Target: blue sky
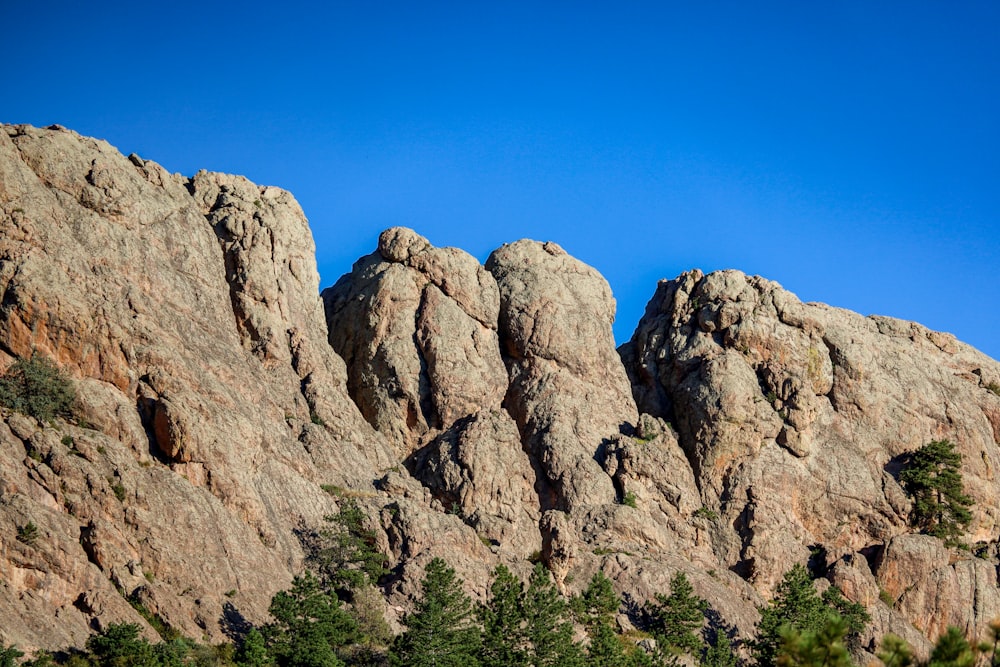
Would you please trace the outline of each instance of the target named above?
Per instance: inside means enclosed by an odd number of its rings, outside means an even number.
[[[64,125],[189,175],[202,168],[239,174],[293,191],[312,223],[323,286],[331,284],[360,256],[373,251],[379,231],[394,224],[412,227],[436,244],[462,247],[482,260],[498,245],[526,237],[557,242],[608,278],[620,306],[615,332],[620,343],[629,337],[658,281],[689,269],[735,268],[777,280],[804,300],[914,320],[952,333],[996,358],[1000,352],[1000,2],[897,2],[417,3],[332,2],[322,9],[303,3],[84,3],[0,1],[6,29],[0,52],[6,67],[0,122]]]

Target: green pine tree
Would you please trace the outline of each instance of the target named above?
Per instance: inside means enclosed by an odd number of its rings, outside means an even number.
[[[975,653],[967,640],[958,628],[951,626],[938,639],[927,663],[928,667],[972,667],[976,661]]]
[[[912,651],[906,641],[896,635],[890,633],[884,636],[876,656],[883,663],[884,667],[911,667],[915,661]]]
[[[326,516],[328,527],[320,532],[320,542],[312,558],[321,579],[330,587],[354,590],[369,584],[375,584],[387,573],[386,558],[378,549],[376,532],[365,526],[365,516],[355,500],[348,498],[342,500],[338,514]]]
[[[657,603],[649,606],[648,611],[651,618],[651,630],[656,637],[658,644],[674,651],[697,655],[702,651],[703,643],[700,632],[705,620],[705,612],[708,608],[708,602],[694,594],[693,588],[683,572],[678,572],[671,581],[669,595],[656,594]]]
[[[24,655],[24,653],[16,648],[16,645],[6,646],[0,643],[0,667],[15,667],[17,664],[16,660]]]
[[[815,630],[801,631],[788,624],[781,627],[780,634],[781,642],[776,661],[777,667],[851,667],[852,665],[845,640],[850,630],[849,623],[834,611],[827,611],[827,616],[823,624]]]
[[[629,667],[634,663],[622,641],[609,624],[599,623],[591,634],[591,639],[586,667]]]
[[[807,568],[797,563],[783,577],[776,590],[775,596],[767,606],[760,609],[761,619],[757,628],[757,638],[750,642],[751,653],[758,667],[769,667],[774,664],[781,642],[781,630],[785,625],[801,633],[817,633],[823,629],[831,612],[842,615],[841,608],[845,611],[842,619],[847,625],[849,638],[864,627],[870,619],[862,607],[842,599],[838,591],[820,596],[816,591]]]
[[[604,623],[611,623],[620,606],[620,600],[614,589],[611,581],[599,570],[593,576],[582,594],[572,599],[571,607],[579,623],[589,626]]]
[[[49,422],[56,417],[71,417],[75,391],[67,375],[46,357],[33,353],[29,359],[17,359],[0,378],[0,405],[33,417],[41,422]]]
[[[139,636],[140,626],[136,624],[111,624],[100,633],[92,636],[86,641],[86,648],[91,654],[91,662],[98,667],[157,667],[157,662],[152,645],[146,640]]]
[[[237,662],[240,667],[270,667],[273,663],[269,656],[267,651],[264,637],[258,629],[253,628],[244,638],[237,655]]]
[[[733,649],[729,635],[722,629],[714,629],[712,632],[712,639],[707,645],[703,654],[701,662],[701,667],[736,667],[738,661]]]
[[[524,613],[526,620],[526,638],[529,645],[530,663],[534,667],[572,667],[582,665],[584,660],[583,650],[573,639],[573,628],[570,618],[571,612],[566,602],[559,593],[548,571],[540,562],[535,567],[530,577],[524,600]],[[617,609],[617,596],[614,603]]]
[[[462,583],[442,559],[436,557],[426,566],[424,578],[421,583],[423,595],[415,611],[404,619],[407,630],[396,639],[390,651],[390,661],[400,667],[479,667],[480,632],[474,623],[474,610],[471,600],[462,590]]]
[[[514,576],[507,567],[501,564],[495,570],[489,598],[479,609],[479,617],[483,627],[482,638],[481,663],[483,667],[526,667],[530,664],[526,648],[524,598],[525,593],[523,583]]]
[[[319,580],[308,570],[303,575],[294,578],[292,588],[278,593],[273,597],[269,610],[274,622],[265,628],[269,652],[280,667],[339,667],[343,664],[336,651],[355,639],[356,623],[342,607],[337,597],[324,589]]]
[[[967,509],[973,502],[964,492],[961,473],[961,454],[954,450],[954,446],[948,439],[931,442],[910,455],[900,476],[905,491],[913,500],[911,523],[925,533],[941,538],[949,545],[957,545],[959,536],[972,520],[972,513]]]

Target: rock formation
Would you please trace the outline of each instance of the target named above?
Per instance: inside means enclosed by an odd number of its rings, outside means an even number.
[[[124,620],[149,627],[140,612],[156,615],[185,634],[218,642],[246,622],[263,622],[270,597],[306,565],[305,543],[346,495],[362,506],[394,568],[384,590],[394,610],[406,609],[428,559],[445,556],[476,596],[487,591],[490,571],[501,561],[523,575],[540,556],[565,592],[578,591],[599,568],[637,602],[663,591],[679,569],[741,635],[752,633],[760,606],[792,563],[804,563],[873,613],[866,642],[894,630],[919,646],[951,624],[978,635],[1000,611],[996,549],[1000,414],[1000,365],[949,336],[906,322],[803,303],[773,282],[732,271],[687,274],[660,283],[632,339],[616,352],[611,331],[615,303],[605,279],[554,244],[520,241],[496,249],[484,266],[459,249],[435,247],[410,229],[386,229],[375,250],[321,295],[306,216],[289,193],[239,177],[201,172],[189,179],[59,127],[4,126],[0,136],[0,370],[34,352],[52,359],[74,379],[77,418],[46,424],[3,408],[0,416],[0,642],[53,649],[82,644],[93,629]],[[902,455],[941,437],[956,442],[975,517],[966,537],[976,553],[957,551],[908,527],[910,504],[898,481]],[[30,522],[38,535],[18,540]]]

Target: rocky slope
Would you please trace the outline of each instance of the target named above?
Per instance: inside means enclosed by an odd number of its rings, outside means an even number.
[[[202,172],[189,179],[64,129],[4,126],[0,142],[0,368],[37,350],[68,370],[77,388],[79,419],[47,424],[4,410],[0,435],[0,641],[28,647],[80,645],[94,628],[120,621],[144,623],[130,599],[190,636],[217,641],[246,621],[263,621],[270,596],[304,566],[303,536],[318,528],[346,494],[364,507],[396,569],[386,589],[390,615],[404,609],[427,560],[443,555],[479,595],[499,561],[522,573],[539,553],[566,591],[576,591],[600,568],[638,602],[660,591],[679,569],[739,633],[752,632],[760,605],[792,563],[807,562],[874,615],[868,641],[890,629],[918,643],[952,623],[977,634],[1000,612],[996,549],[1000,414],[1000,364],[945,335],[913,324],[800,302],[773,282],[732,271],[704,275],[696,271],[660,283],[632,340],[616,352],[611,332],[615,304],[605,279],[554,244],[519,241],[496,250],[484,266],[459,249],[434,247],[410,229],[394,228],[321,298],[309,225],[291,194],[238,177]],[[978,558],[908,528],[909,503],[897,480],[900,455],[938,438],[950,438],[962,454],[966,487],[977,503],[967,540],[987,543]],[[15,538],[30,520],[40,532],[29,544]]]

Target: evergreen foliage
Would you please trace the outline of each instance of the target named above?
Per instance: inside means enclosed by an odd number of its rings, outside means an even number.
[[[86,643],[86,648],[91,654],[91,663],[98,667],[157,667],[158,663],[152,647],[149,642],[139,636],[140,628],[138,624],[110,624],[105,630],[98,634],[90,637]]]
[[[343,664],[336,651],[351,642],[355,637],[356,625],[353,619],[345,612],[336,596],[324,590],[319,581],[313,574],[307,571],[302,576],[294,578],[292,589],[278,593],[273,597],[269,610],[275,621],[265,628],[269,652],[279,667],[339,667]]]
[[[972,667],[976,661],[975,653],[969,643],[958,628],[951,626],[938,639],[931,653],[927,667]]]
[[[839,588],[831,585],[821,594],[821,599],[828,610],[836,612],[847,625],[848,630],[847,637],[858,635],[863,631],[871,619],[864,606],[860,604],[846,599]]]
[[[669,595],[656,594],[657,603],[650,606],[648,612],[651,618],[651,630],[655,636],[659,645],[677,652],[685,652],[695,656],[702,650],[703,642],[700,632],[705,620],[705,612],[708,608],[708,602],[694,594],[693,588],[683,572],[678,572],[671,581]]]
[[[270,658],[267,651],[264,637],[257,628],[252,628],[244,638],[237,655],[237,660],[241,667],[271,667],[274,663]]]
[[[829,612],[823,624],[818,629],[801,631],[788,624],[782,626],[780,632],[781,642],[776,661],[777,667],[851,667],[852,665],[845,641],[850,629],[849,623],[836,612]]]
[[[321,578],[328,586],[352,590],[371,584],[375,584],[387,573],[385,556],[377,549],[376,532],[365,527],[364,514],[353,498],[342,500],[338,514],[325,517],[330,527],[320,532],[321,544],[312,557]]]
[[[811,633],[815,635],[826,628],[830,614],[837,614],[848,627],[848,636],[857,633],[870,620],[863,607],[844,600],[838,591],[820,596],[816,591],[807,569],[799,563],[786,572],[777,588],[775,597],[767,606],[761,609],[761,620],[757,628],[757,636],[750,644],[752,656],[759,667],[768,667],[774,664],[781,644],[781,632],[784,625],[802,634]]]
[[[736,667],[738,662],[737,658],[734,652],[729,636],[722,629],[716,629],[713,633],[712,641],[708,643],[703,654],[701,663],[702,667]]]
[[[473,606],[471,601],[462,590],[462,583],[441,558],[435,558],[426,565],[424,578],[421,583],[423,596],[413,613],[405,617],[406,631],[396,639],[390,651],[391,664],[402,667],[479,667],[480,629],[474,625]]]
[[[15,667],[16,663],[16,660],[24,655],[24,653],[17,649],[15,645],[7,646],[0,644],[0,667]]]
[[[29,359],[17,359],[0,378],[0,405],[33,417],[40,422],[50,422],[56,417],[71,417],[75,393],[72,384],[64,372],[51,361],[34,352]]]
[[[899,477],[906,492],[913,500],[911,523],[925,533],[941,538],[949,545],[955,545],[963,529],[970,523],[972,516],[968,508],[973,502],[964,492],[960,468],[962,459],[960,454],[954,450],[954,445],[948,440],[931,441],[909,456]]]
[[[574,633],[571,621],[571,611],[567,603],[559,593],[547,569],[540,563],[535,565],[529,580],[524,599],[524,614],[526,621],[526,637],[529,648],[530,663],[534,667],[571,667],[583,665],[584,659],[583,649],[572,639]],[[618,602],[615,595],[615,609]]]
[[[632,661],[622,641],[609,624],[601,623],[592,632],[586,667],[630,667]]]
[[[571,600],[571,606],[574,614],[579,622],[588,626],[604,623],[610,623],[620,606],[620,600],[613,588],[612,582],[599,570],[593,576],[581,596],[575,597]]]
[[[884,636],[876,656],[883,663],[884,667],[911,667],[914,663],[914,657],[912,652],[906,641],[894,634],[891,633]]]
[[[481,662],[483,667],[525,667],[529,665],[525,634],[524,589],[523,583],[513,575],[507,567],[501,564],[495,570],[489,598],[479,609],[479,618],[483,628],[482,634]]]

